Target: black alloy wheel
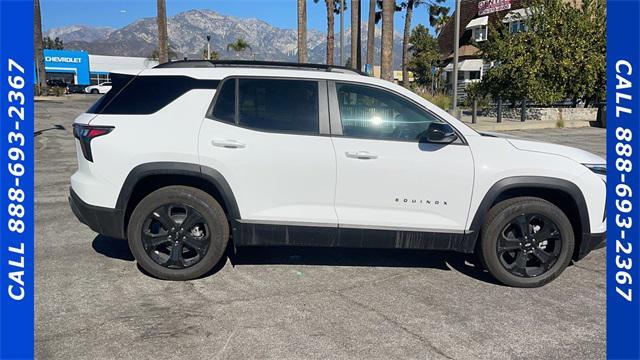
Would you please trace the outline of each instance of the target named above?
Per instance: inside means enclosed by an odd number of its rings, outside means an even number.
[[[559,207],[544,199],[533,197],[517,197],[502,201],[491,208],[485,217],[481,231],[477,251],[482,264],[490,274],[503,284],[516,287],[536,287],[543,286],[559,276],[571,262],[575,246],[574,229],[568,217]]]
[[[557,261],[562,248],[562,235],[559,231],[557,225],[546,216],[539,214],[521,214],[512,219],[502,230],[497,241],[496,251],[501,264],[507,271],[516,276],[525,277],[535,277],[544,273],[552,267]]]
[[[226,260],[225,252],[229,238],[229,222],[221,205],[208,192],[192,187],[175,185],[161,188],[144,197],[137,205],[130,216],[127,232],[129,246],[139,266],[152,276],[168,280],[187,280],[199,278],[214,269],[217,264],[223,265],[222,261]]]
[[[166,204],[150,212],[143,226],[142,240],[145,251],[154,262],[164,267],[176,269],[187,268],[201,261],[207,253],[210,242],[209,230],[203,216],[194,208],[186,204]]]

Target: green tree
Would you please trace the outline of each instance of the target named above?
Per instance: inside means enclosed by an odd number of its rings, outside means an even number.
[[[593,101],[601,98],[604,93],[605,79],[605,60],[606,52],[605,27],[606,21],[604,2],[593,0],[584,0],[580,6],[573,6],[560,0],[533,0],[529,5],[527,18],[523,19],[527,30],[522,32],[512,33],[501,23],[490,25],[489,41],[478,44],[485,59],[492,61],[497,65],[488,71],[481,84],[481,90],[495,98],[499,97],[514,102],[525,98],[541,104],[547,104],[564,99]]]
[[[440,8],[438,4],[443,2],[446,0],[435,0],[431,1],[427,0],[406,0],[401,3],[400,6],[405,9],[405,21],[403,34],[402,53],[402,60],[403,86],[408,88],[409,82],[408,69],[411,28],[411,24],[413,13],[415,8],[422,5],[428,5],[430,9],[435,7]]]
[[[235,52],[239,55],[241,53],[242,53],[247,50],[252,50],[252,48],[248,42],[241,38],[237,38],[236,41],[227,45],[227,51],[231,50]]]
[[[168,61],[171,60],[175,60],[178,58],[178,54],[171,48],[169,47],[167,51]],[[157,48],[147,57],[150,61],[151,60],[159,61],[159,51]]]
[[[205,47],[202,52],[202,58],[205,60],[218,60],[220,59],[219,55],[216,51],[212,50],[210,52],[208,57],[208,51],[207,47]]]
[[[43,44],[45,49],[62,50],[64,49],[64,45],[62,40],[58,37],[52,40],[49,36],[45,36],[43,40]]]
[[[439,63],[439,54],[437,42],[435,38],[431,36],[427,28],[423,25],[419,23],[413,30],[409,39],[411,45],[409,49],[411,56],[408,65],[408,70],[413,72],[415,80],[418,84],[427,86],[431,85],[433,78],[433,74],[432,69]]]
[[[437,35],[447,22],[451,16],[448,15],[450,8],[446,6],[439,4],[439,2],[435,3],[431,3],[428,10],[429,16],[429,22],[432,27],[434,27],[436,35]]]

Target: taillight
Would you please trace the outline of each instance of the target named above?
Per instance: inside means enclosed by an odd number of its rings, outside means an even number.
[[[97,137],[105,135],[111,132],[115,128],[112,126],[97,126],[78,124],[73,124],[74,133],[74,137],[78,139],[84,156],[86,160],[93,162],[92,152],[90,144],[91,140]]]

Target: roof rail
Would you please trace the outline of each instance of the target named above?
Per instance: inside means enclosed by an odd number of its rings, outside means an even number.
[[[362,72],[351,68],[340,66],[320,64],[287,62],[269,61],[234,60],[181,60],[177,61],[167,62],[156,66],[153,68],[200,68],[223,67],[241,67],[264,68],[282,68],[306,70],[315,70],[331,72],[350,73],[361,75],[367,75]]]

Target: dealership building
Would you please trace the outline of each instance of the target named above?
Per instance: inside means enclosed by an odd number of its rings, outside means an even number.
[[[44,49],[44,56],[46,79],[49,80],[58,79],[70,84],[85,85],[93,85],[110,80],[110,73],[116,70],[138,71],[156,66],[158,62],[147,58],[95,55],[90,54],[84,51],[68,50],[58,50]]]

